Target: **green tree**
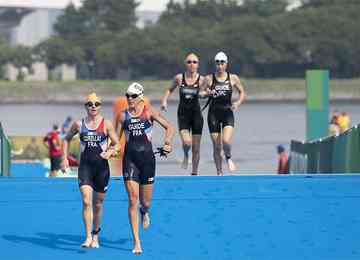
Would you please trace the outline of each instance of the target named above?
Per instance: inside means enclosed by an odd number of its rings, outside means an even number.
[[[32,67],[33,61],[34,63],[32,49],[28,47],[20,45],[10,48],[9,62],[14,65],[14,67],[18,69],[18,74],[17,78],[19,81],[23,81],[25,77],[24,69],[27,69],[31,74],[32,72]]]
[[[83,61],[84,55],[83,49],[78,46],[74,46],[70,42],[63,39],[58,36],[54,36],[36,46],[34,52],[37,56],[39,60],[45,62],[49,70],[53,69],[57,66],[63,64],[74,65],[79,63]]]

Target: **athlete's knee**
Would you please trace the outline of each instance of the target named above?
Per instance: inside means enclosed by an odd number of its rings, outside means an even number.
[[[151,206],[151,202],[149,201],[142,201],[141,206],[142,210],[145,212],[149,211],[148,210]]]
[[[200,146],[198,145],[193,145],[192,150],[193,155],[199,155],[200,151]]]
[[[104,199],[102,198],[97,198],[95,201],[94,206],[96,210],[100,210],[102,207]]]
[[[129,206],[132,207],[136,207],[138,203],[138,198],[139,200],[138,194],[134,192],[130,192],[129,195]]]
[[[183,144],[183,149],[186,151],[190,150],[192,144],[191,141],[184,141]]]
[[[226,159],[230,159],[231,157],[231,144],[229,143],[225,143],[224,141],[223,146],[224,154],[226,158]]]
[[[221,148],[222,148],[220,143],[218,142],[214,142],[213,144],[214,152],[218,152],[216,153],[220,152],[219,153],[221,152]]]
[[[223,140],[223,145],[224,149],[230,149],[231,148],[231,144],[230,140]]]
[[[83,208],[87,209],[85,208],[90,208],[91,206],[91,202],[90,197],[83,197],[82,201],[83,207]]]

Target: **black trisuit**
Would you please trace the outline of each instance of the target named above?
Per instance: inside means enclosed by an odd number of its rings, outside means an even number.
[[[230,79],[230,74],[228,71],[226,80],[222,82],[217,80],[215,74],[213,74],[213,82],[210,90],[215,90],[215,94],[211,98],[209,106],[208,117],[208,125],[210,133],[220,133],[222,128],[226,126],[230,126],[234,127],[234,116],[233,112],[231,108],[232,104],[231,97],[232,99],[232,87]]]
[[[132,180],[137,182],[141,185],[151,184],[154,183],[155,171],[155,157],[153,151],[151,140],[153,124],[149,114],[148,108],[145,105],[143,112],[138,116],[131,115],[129,111],[125,110],[123,127],[126,135],[126,142],[123,163],[123,173],[124,181]]]
[[[183,72],[181,85],[179,87],[180,101],[177,112],[178,118],[178,122],[179,130],[189,130],[194,135],[201,135],[203,126],[203,119],[199,102],[199,86],[200,74],[196,82],[192,85],[187,85],[185,78],[185,74]]]
[[[90,185],[94,191],[104,193],[107,191],[110,173],[108,162],[107,160],[102,158],[100,154],[107,149],[108,136],[106,135],[104,130],[105,126],[105,122],[104,117],[97,129],[90,129],[86,126],[84,118],[81,122],[80,133],[80,145],[81,149],[80,164],[78,172],[78,176],[79,186],[86,185]]]

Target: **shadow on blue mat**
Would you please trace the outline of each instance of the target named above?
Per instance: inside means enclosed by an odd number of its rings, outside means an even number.
[[[38,235],[33,237],[29,236],[9,235],[2,235],[3,239],[7,240],[13,243],[20,243],[25,242],[36,245],[52,249],[76,252],[82,254],[88,249],[81,248],[80,245],[81,241],[83,241],[84,237],[79,235],[59,234],[40,232],[35,234]],[[126,251],[130,251],[129,248],[120,247],[115,245],[124,245],[130,240],[126,239],[119,239],[115,241],[109,240],[105,238],[100,238],[101,247],[105,248],[109,248]]]

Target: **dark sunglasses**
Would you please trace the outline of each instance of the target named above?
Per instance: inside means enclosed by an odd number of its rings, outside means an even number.
[[[127,93],[125,94],[127,99],[132,98],[130,99],[134,99],[138,97],[140,95],[136,94],[129,94]]]
[[[85,106],[90,108],[91,107],[97,107],[101,106],[101,103],[99,102],[94,102],[96,103],[91,102],[87,102],[86,104],[85,102]]]
[[[218,64],[225,64],[228,63],[224,60],[215,60],[215,63]]]
[[[189,64],[198,64],[198,61],[196,60],[187,60],[186,63]]]

